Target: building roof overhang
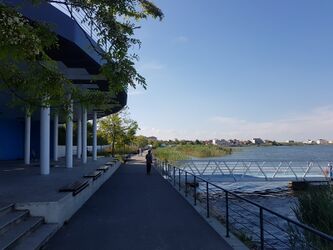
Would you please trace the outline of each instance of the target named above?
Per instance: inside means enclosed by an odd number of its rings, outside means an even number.
[[[52,59],[59,62],[63,69],[61,69],[70,80],[79,87],[84,86],[91,86],[87,88],[97,88],[103,91],[108,91],[108,81],[98,76],[103,61],[98,53],[92,48],[92,44],[96,45],[92,38],[79,26],[77,22],[73,20],[68,16],[57,8],[46,2],[35,5],[22,0],[5,0],[4,2],[9,5],[16,7],[18,11],[30,20],[46,23],[51,27],[51,30],[57,34],[59,45],[57,49],[53,49],[47,52]],[[124,90],[116,95],[115,102],[119,103],[109,110],[98,113],[99,117],[120,111],[127,104],[127,92]]]

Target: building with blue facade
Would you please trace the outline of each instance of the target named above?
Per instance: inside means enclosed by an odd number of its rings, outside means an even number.
[[[57,114],[51,107],[43,108],[34,112],[31,116],[27,115],[22,107],[11,107],[9,104],[11,100],[11,95],[4,90],[0,94],[0,160],[22,160],[29,165],[31,157],[40,159],[41,174],[50,174],[50,160],[58,160],[57,152],[58,138],[58,124],[62,123],[66,123],[66,167],[72,168],[73,164],[73,122],[77,123],[78,132],[77,139],[78,151],[76,156],[85,163],[87,159],[87,120],[93,120],[94,127],[93,154],[95,160],[97,156],[97,134],[96,119],[103,116],[119,111],[126,105],[127,99],[127,93],[124,91],[117,94],[115,101],[119,104],[110,110],[106,111],[94,110],[88,110],[80,105],[80,103],[74,102],[73,107],[72,119],[67,119]],[[83,89],[98,89],[104,91],[108,91],[108,84],[105,79],[98,77],[100,68],[103,63],[98,53],[91,49],[91,44],[95,42],[91,27],[81,25],[70,17],[66,11],[61,9],[60,5],[52,4],[44,2],[36,6],[20,0],[5,0],[5,4],[16,6],[21,6],[17,9],[25,17],[31,21],[43,22],[50,25],[58,38],[59,48],[48,51],[48,55],[56,62],[64,75],[76,86]]]

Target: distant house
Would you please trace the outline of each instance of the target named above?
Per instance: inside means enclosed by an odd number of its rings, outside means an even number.
[[[224,139],[218,140],[220,139],[213,139],[212,144],[214,145],[225,146],[229,146],[230,144],[230,142]]]
[[[231,146],[238,146],[242,143],[238,140],[236,139],[233,139],[229,140],[230,147]]]
[[[304,141],[304,144],[309,144],[310,145],[317,144],[316,141],[309,139],[306,141]]]
[[[254,144],[258,144],[256,145],[262,144],[265,142],[260,138],[254,138],[250,141]]]
[[[286,143],[295,143],[295,141],[293,140],[287,140]]]
[[[326,140],[322,139],[318,139],[317,142],[317,144],[324,145],[326,145],[330,143]]]

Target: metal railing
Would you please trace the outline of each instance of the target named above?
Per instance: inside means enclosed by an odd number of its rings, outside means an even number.
[[[221,181],[272,181],[276,180],[285,181],[298,180],[307,181],[329,181],[332,170],[332,161],[305,161],[269,160],[244,160],[240,159],[230,160],[222,160],[194,160],[178,161],[177,166],[195,175],[211,180],[215,179]]]
[[[229,237],[230,231],[234,233],[252,249],[333,249],[333,237],[295,220],[282,215],[270,209],[210,182],[202,177],[175,166],[163,162],[157,161],[155,165],[158,170],[163,177],[171,182],[179,191],[183,190],[186,197],[192,197],[194,205],[200,205],[205,208],[207,217],[214,216],[226,226],[226,237]]]

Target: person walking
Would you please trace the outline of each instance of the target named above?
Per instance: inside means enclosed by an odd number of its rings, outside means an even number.
[[[147,171],[147,175],[150,175],[152,163],[153,162],[153,158],[151,150],[148,150],[148,152],[146,156],[146,163]]]

